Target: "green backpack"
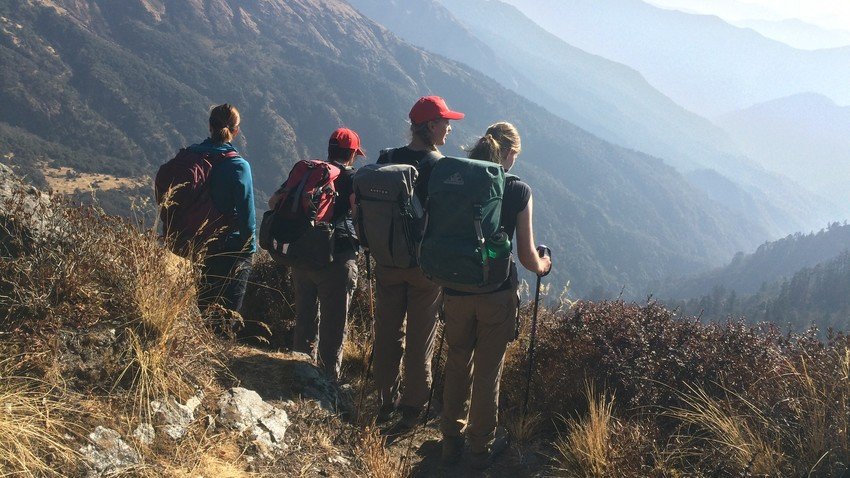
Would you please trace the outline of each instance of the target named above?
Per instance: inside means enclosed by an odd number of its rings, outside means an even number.
[[[439,285],[460,291],[475,293],[492,292],[499,288],[509,276],[511,263],[510,240],[500,226],[502,200],[505,187],[506,175],[501,165],[485,161],[448,157],[437,162],[432,171],[429,183],[425,233],[420,245],[419,256],[420,266],[427,277]]]

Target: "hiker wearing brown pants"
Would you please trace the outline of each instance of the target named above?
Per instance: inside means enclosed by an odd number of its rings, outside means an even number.
[[[379,421],[385,421],[397,407],[402,413],[402,417],[410,426],[418,419],[427,401],[432,380],[431,363],[435,341],[439,287],[425,278],[420,268],[394,268],[378,265],[376,269],[376,300],[377,306],[375,324],[374,375],[381,405]],[[403,373],[404,387],[400,386]]]
[[[493,293],[464,296],[445,295],[444,300],[444,314],[452,319],[445,322],[445,333],[450,352],[446,361],[441,429],[444,436],[460,436],[466,426],[466,434],[472,453],[484,453],[494,438],[497,425],[499,385],[507,344],[515,338],[518,301],[516,290],[511,289]],[[475,396],[471,406],[467,407],[469,396]]]
[[[447,287],[443,289],[446,340],[448,345],[441,423],[442,440],[442,462],[452,465],[461,459],[464,447],[464,431],[469,442],[471,454],[471,466],[476,469],[484,469],[490,466],[497,455],[507,447],[509,437],[504,433],[497,433],[498,418],[499,384],[507,344],[515,337],[518,305],[517,293],[518,285],[516,266],[512,262],[509,276],[499,288],[492,292],[479,293],[459,291]],[[551,258],[539,255],[535,249],[532,224],[533,204],[531,188],[517,177],[506,181],[501,206],[500,225],[508,239],[516,236],[515,248],[521,264],[530,271],[540,275],[546,274],[551,267]],[[502,121],[491,126],[469,153],[469,158],[501,164],[505,171],[510,170],[521,150],[520,136],[515,127]]]
[[[364,228],[371,251],[390,250],[388,254],[380,254],[396,260],[401,251],[407,250],[405,266],[389,267],[397,263],[381,263],[378,254],[372,254],[378,264],[376,271],[376,306],[374,352],[374,377],[379,396],[380,407],[376,422],[387,422],[397,410],[401,412],[401,420],[393,428],[393,433],[400,433],[414,427],[418,422],[428,400],[432,381],[431,362],[436,334],[437,304],[440,288],[426,278],[417,264],[413,245],[421,238],[423,222],[418,218],[412,225],[408,243],[399,247],[389,243],[401,240],[401,234],[394,234],[387,237],[368,237],[369,226]],[[409,112],[411,140],[407,146],[383,151],[377,164],[403,164],[414,166],[417,172],[414,194],[419,206],[426,204],[429,176],[434,166],[443,156],[437,148],[444,145],[452,129],[450,121],[464,118],[464,113],[450,110],[444,100],[436,95],[419,98]],[[403,217],[392,217],[387,220],[404,221]]]

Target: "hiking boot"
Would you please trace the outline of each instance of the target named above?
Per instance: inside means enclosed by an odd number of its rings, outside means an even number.
[[[443,436],[442,443],[441,462],[445,465],[450,465],[458,463],[460,461],[463,451],[465,441],[463,436]]]
[[[509,437],[506,433],[498,433],[494,440],[489,446],[487,451],[476,453],[472,453],[470,457],[470,466],[476,470],[485,470],[491,466],[495,458],[507,448],[510,442]]]
[[[411,429],[419,425],[422,417],[422,411],[421,407],[401,406],[399,409],[401,413],[401,419],[399,424],[402,428]]]
[[[387,422],[391,420],[395,415],[397,411],[397,407],[395,403],[390,403],[381,406],[376,417],[375,422],[377,424],[382,424]]]

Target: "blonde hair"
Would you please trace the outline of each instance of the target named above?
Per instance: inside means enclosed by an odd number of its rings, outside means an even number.
[[[216,143],[229,143],[234,139],[236,130],[240,122],[240,115],[235,106],[226,103],[221,105],[216,106],[211,109],[209,120],[210,134],[212,141]]]
[[[468,152],[468,158],[493,162],[499,164],[502,162],[503,154],[512,151],[518,154],[521,150],[521,139],[518,130],[511,123],[505,122],[501,122],[491,125],[486,132]]]

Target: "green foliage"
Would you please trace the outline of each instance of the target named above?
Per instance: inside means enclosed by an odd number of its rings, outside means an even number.
[[[578,302],[568,311],[544,311],[538,332],[537,362],[532,377],[531,406],[557,425],[559,416],[572,417],[571,424],[599,419],[589,412],[586,387],[588,383],[616,400],[613,415],[606,419],[614,434],[602,442],[609,471],[603,476],[786,476],[839,476],[846,471],[850,450],[845,430],[850,420],[850,339],[838,334],[825,343],[817,340],[813,331],[800,335],[784,335],[773,325],[746,326],[742,321],[704,324],[695,319],[681,320],[656,302],[640,306],[617,302]],[[516,413],[526,381],[525,343],[512,345],[502,382],[509,413]],[[572,473],[567,476],[595,476]]]

